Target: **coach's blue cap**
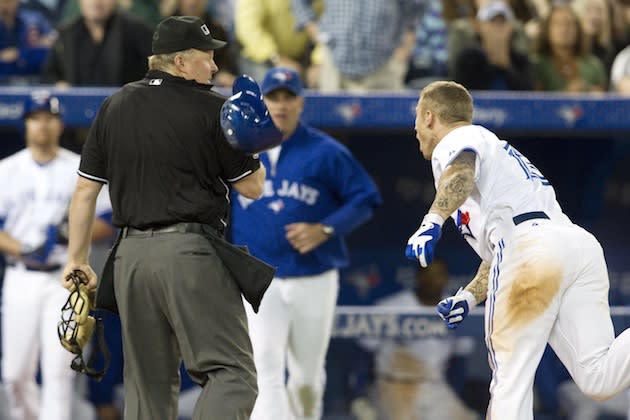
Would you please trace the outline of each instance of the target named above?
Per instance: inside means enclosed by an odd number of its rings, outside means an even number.
[[[297,96],[301,96],[303,85],[299,75],[295,70],[289,68],[280,67],[274,68],[268,71],[263,80],[261,86],[262,95],[266,95],[275,90],[280,89],[285,89]]]
[[[23,118],[25,118],[32,113],[40,111],[47,111],[54,115],[61,116],[62,111],[58,97],[51,96],[49,92],[43,91],[33,91],[26,99],[23,110]]]

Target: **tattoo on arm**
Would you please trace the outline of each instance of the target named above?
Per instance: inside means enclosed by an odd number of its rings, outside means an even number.
[[[471,281],[465,288],[465,290],[470,292],[474,296],[477,303],[478,304],[482,302],[486,299],[488,286],[488,280],[490,269],[490,264],[482,260],[476,275]]]
[[[472,192],[475,186],[474,176],[475,172],[475,165],[476,153],[465,151],[459,154],[451,163],[442,174],[438,186],[435,198],[429,212],[438,214],[444,219],[448,218],[454,211],[462,205]]]

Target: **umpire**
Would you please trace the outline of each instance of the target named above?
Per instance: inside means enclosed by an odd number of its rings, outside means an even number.
[[[225,42],[213,39],[203,21],[195,17],[179,16],[165,19],[158,25],[154,34],[148,73],[144,79],[128,84],[104,101],[92,126],[81,156],[78,181],[71,204],[69,258],[62,281],[69,288],[64,276],[77,268],[86,274],[91,288],[97,287],[96,276],[88,264],[88,242],[96,197],[104,183],[109,183],[114,224],[122,230],[98,283],[96,302],[98,306],[118,311],[121,319],[124,358],[125,418],[137,420],[176,419],[179,388],[179,368],[182,358],[189,375],[204,388],[195,407],[193,419],[248,420],[257,395],[256,375],[246,317],[240,293],[247,281],[269,283],[274,270],[221,239],[227,223],[229,184],[242,195],[254,199],[261,195],[266,173],[258,158],[229,147],[220,126],[219,113],[225,98],[211,91],[211,78],[218,70],[213,60],[214,50],[224,46]],[[115,297],[115,302],[106,302],[108,292]],[[107,289],[111,280],[113,291]]]

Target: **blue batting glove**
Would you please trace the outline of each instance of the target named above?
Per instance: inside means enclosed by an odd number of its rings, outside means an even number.
[[[424,217],[420,227],[408,240],[405,252],[406,257],[411,260],[417,260],[422,267],[426,267],[432,262],[434,255],[434,249],[441,236],[441,227],[444,221],[438,214],[430,213]]]
[[[445,322],[449,329],[456,329],[462,321],[467,317],[470,309],[476,306],[476,300],[471,293],[460,288],[456,294],[439,302],[436,307],[438,313]]]

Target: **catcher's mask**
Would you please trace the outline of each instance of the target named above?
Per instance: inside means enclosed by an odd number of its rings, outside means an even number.
[[[76,355],[71,364],[72,369],[100,381],[109,367],[110,353],[104,338],[104,333],[102,319],[92,317],[89,313],[93,306],[93,293],[86,288],[87,278],[84,273],[79,270],[75,270],[66,278],[74,283],[68,299],[61,310],[61,320],[58,324],[58,336],[63,347],[72,353]],[[90,340],[95,330],[97,335],[97,342],[86,364],[83,355],[83,349]],[[103,368],[99,370],[95,369],[94,365],[102,352],[103,358]]]

